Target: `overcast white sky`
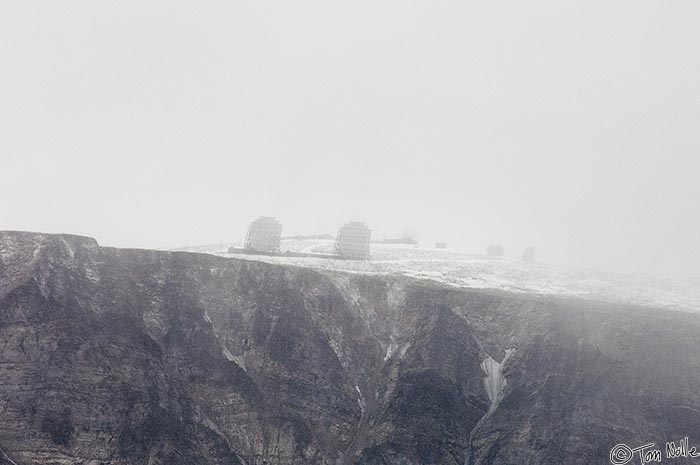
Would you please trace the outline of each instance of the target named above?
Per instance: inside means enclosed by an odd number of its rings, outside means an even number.
[[[74,233],[96,237],[103,245],[157,247],[240,240],[249,221],[259,215],[276,215],[285,226],[284,234],[333,232],[348,219],[365,219],[377,238],[409,234],[429,243],[442,239],[455,248],[479,252],[492,242],[504,244],[507,255],[519,256],[526,245],[533,244],[541,261],[668,275],[700,275],[700,0],[368,1],[67,1],[61,2],[0,0],[0,228]]]

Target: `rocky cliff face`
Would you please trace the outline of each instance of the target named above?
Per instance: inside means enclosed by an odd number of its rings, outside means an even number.
[[[448,288],[424,282],[309,270],[196,254],[102,248],[92,239],[73,236],[4,232],[0,234],[0,464],[248,464],[376,465],[449,464],[604,464],[615,443],[637,445],[700,437],[700,320],[699,315],[576,300]]]

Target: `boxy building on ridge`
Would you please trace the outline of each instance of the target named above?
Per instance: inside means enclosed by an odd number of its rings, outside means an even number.
[[[280,245],[282,226],[275,217],[260,217],[250,223],[246,236],[244,248],[248,251],[268,253],[280,253]]]
[[[359,260],[369,260],[369,253],[371,234],[371,230],[364,223],[357,221],[352,221],[341,227],[338,232],[335,243],[334,252],[336,256],[343,258]]]

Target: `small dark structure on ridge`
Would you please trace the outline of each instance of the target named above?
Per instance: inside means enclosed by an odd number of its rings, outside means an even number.
[[[280,249],[280,244],[282,225],[273,217],[259,217],[250,224],[247,233],[244,246],[245,250],[250,251],[269,253],[279,253]]]
[[[534,247],[528,246],[523,253],[522,257],[522,261],[527,262],[534,262],[535,258],[534,253],[535,255],[535,251]]]
[[[370,245],[371,231],[364,223],[355,221],[346,224],[339,229],[336,240],[334,250],[335,255],[344,258],[360,260],[369,260],[369,249]]]
[[[447,243],[443,242],[436,242],[435,247],[435,248],[440,249],[447,249]]]
[[[490,256],[495,257],[499,257],[504,255],[504,248],[500,245],[492,245],[487,248],[487,255]]]

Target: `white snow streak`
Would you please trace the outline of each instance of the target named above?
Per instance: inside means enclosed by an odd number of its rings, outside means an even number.
[[[357,400],[361,411],[361,415],[363,418],[365,413],[366,407],[366,401],[359,387],[356,384],[355,388],[359,394],[359,398]]]
[[[390,359],[393,354],[397,348],[393,341],[392,341],[387,348],[386,353],[383,359],[385,362]]]
[[[12,465],[16,465],[18,464],[8,457],[7,455],[0,447],[0,457],[8,462]]]
[[[507,381],[503,374],[503,366],[510,357],[515,351],[515,349],[509,349],[505,351],[505,356],[501,363],[495,361],[491,356],[487,355],[481,364],[481,368],[485,375],[484,380],[484,386],[490,401],[491,401],[490,409],[491,411],[495,409],[502,398],[504,389],[507,384]]]

